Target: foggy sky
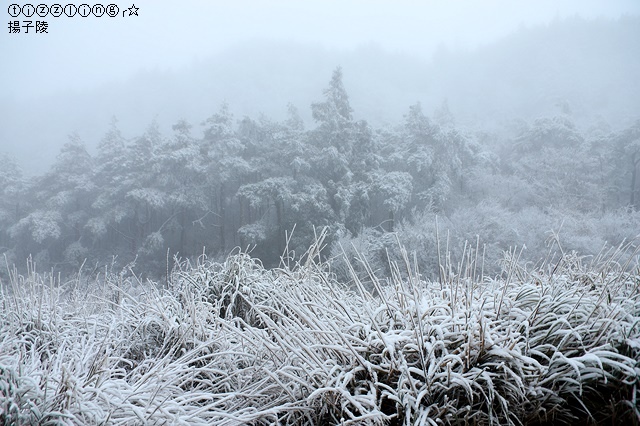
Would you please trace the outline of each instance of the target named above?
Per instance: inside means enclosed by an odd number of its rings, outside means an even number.
[[[623,14],[640,15],[640,2],[633,0],[604,1],[600,0],[420,0],[272,0],[198,1],[138,0],[139,16],[123,18],[65,18],[48,18],[50,34],[9,34],[6,28],[0,38],[0,49],[3,65],[0,69],[1,88],[0,97],[3,101],[36,99],[40,96],[64,92],[80,92],[111,82],[123,81],[144,70],[179,70],[241,42],[266,39],[311,43],[332,49],[351,49],[361,45],[373,43],[385,49],[427,57],[440,46],[455,49],[471,48],[497,39],[521,27],[548,23],[552,20],[576,15],[586,18],[614,18]],[[116,2],[122,10],[128,8],[130,3]],[[3,6],[6,27],[10,19]]]

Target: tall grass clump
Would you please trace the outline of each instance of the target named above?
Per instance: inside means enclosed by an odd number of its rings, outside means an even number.
[[[424,281],[409,254],[399,247],[388,278],[379,278],[362,257],[357,268],[368,272],[366,286],[353,266],[350,286],[338,284],[319,259],[321,240],[295,265],[268,270],[245,253],[235,253],[219,264],[202,257],[196,263],[180,262],[163,285],[140,281],[129,271],[101,274],[89,285],[78,279],[65,282],[33,273],[23,277],[13,272],[0,297],[0,424],[226,424],[463,425],[640,424],[640,270],[622,260],[620,250],[600,255],[589,262],[574,254],[564,254],[558,263],[521,267],[515,250],[506,254],[502,277],[483,278],[480,252],[466,247],[458,264],[443,260],[438,281]]]

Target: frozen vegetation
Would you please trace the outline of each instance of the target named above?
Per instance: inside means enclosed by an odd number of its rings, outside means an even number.
[[[338,283],[328,264],[319,261],[319,241],[298,263],[286,258],[279,268],[268,270],[245,253],[233,254],[220,264],[201,256],[196,263],[178,263],[164,283],[142,282],[128,268],[116,273],[107,269],[96,279],[87,280],[80,276],[65,282],[30,270],[24,277],[12,271],[9,282],[3,281],[0,318],[0,424],[375,424],[420,425],[455,424],[495,425],[592,424],[637,424],[640,420],[640,269],[628,261],[636,255],[621,248],[587,259],[565,252],[558,261],[522,268],[514,251],[505,254],[502,274],[495,278],[482,275],[482,252],[466,247],[460,261],[453,265],[443,252],[439,280],[424,280],[408,252],[398,247],[389,279],[378,279],[363,258],[349,265],[350,282]],[[354,269],[369,272],[365,281]]]

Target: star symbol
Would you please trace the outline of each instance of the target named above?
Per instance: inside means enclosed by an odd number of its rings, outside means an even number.
[[[129,9],[128,7],[129,15],[129,16],[136,15],[134,16],[139,16],[138,13],[139,8],[134,6],[136,5],[134,3]]]

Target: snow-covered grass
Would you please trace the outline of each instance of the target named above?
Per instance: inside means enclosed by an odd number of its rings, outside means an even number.
[[[459,265],[443,264],[440,282],[424,282],[406,252],[399,248],[400,263],[389,265],[394,276],[383,281],[371,274],[365,287],[354,270],[350,287],[334,282],[326,265],[316,261],[319,245],[311,248],[304,261],[269,271],[245,254],[235,254],[219,265],[202,257],[196,264],[180,263],[165,283],[143,283],[130,275],[105,273],[87,285],[80,279],[64,283],[31,272],[24,277],[13,273],[0,298],[0,424],[387,424],[410,425],[463,424],[640,424],[640,271],[616,262],[617,252],[589,263],[574,255],[565,255],[560,263],[523,269],[513,254],[506,256],[504,276],[495,279],[483,278],[477,254],[468,249]],[[360,268],[368,269],[363,258]]]

